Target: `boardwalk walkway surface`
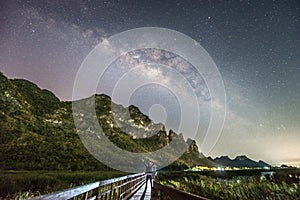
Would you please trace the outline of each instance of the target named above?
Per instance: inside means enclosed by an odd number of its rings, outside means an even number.
[[[145,182],[142,187],[129,199],[132,200],[151,200],[151,189],[150,180],[148,180],[147,188]]]

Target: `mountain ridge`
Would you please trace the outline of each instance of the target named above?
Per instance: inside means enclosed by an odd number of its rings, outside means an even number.
[[[208,157],[208,159],[214,162],[219,165],[223,166],[224,167],[246,167],[253,168],[257,167],[262,168],[266,167],[270,167],[272,166],[262,160],[256,161],[255,161],[249,158],[245,155],[240,155],[238,157],[237,155],[234,159],[230,159],[228,156],[222,156],[214,158]]]
[[[105,170],[110,168],[104,165],[90,155],[83,145],[78,135],[73,121],[72,108],[72,102],[61,101],[50,91],[44,89],[40,89],[37,85],[29,81],[20,79],[8,79],[0,72],[0,84],[1,88],[0,99],[0,168],[5,169],[28,170],[38,170],[42,169],[53,170]],[[132,119],[127,119],[123,112],[127,109],[112,102],[110,97],[103,94],[101,95],[95,94],[95,102],[97,118],[101,126],[110,140],[119,147],[132,152],[150,152],[167,145],[174,138],[183,137],[171,130],[167,132],[163,124],[156,124],[147,116],[142,113],[137,107],[132,105],[128,107],[129,112]],[[167,168],[172,169],[185,169],[194,165],[215,166],[213,162],[204,157],[200,156],[197,144],[192,140],[188,140],[189,145],[186,152],[177,160]],[[114,118],[111,112],[112,106],[118,110],[119,117]],[[149,130],[149,126],[151,130],[158,130],[158,133],[148,138]],[[88,98],[78,101],[90,101]],[[88,124],[82,124],[84,127]]]

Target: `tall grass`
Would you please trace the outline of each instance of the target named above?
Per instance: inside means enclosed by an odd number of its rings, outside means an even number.
[[[26,199],[35,196],[65,189],[97,181],[102,180],[108,179],[125,175],[125,173],[116,171],[91,172],[81,171],[0,171],[0,198],[11,199]]]
[[[291,200],[300,199],[300,182],[296,183],[288,184],[284,182],[277,183],[259,179],[260,178],[249,177],[230,179],[222,179],[209,177],[203,175],[196,177],[198,178],[185,176],[167,180],[162,180],[161,183],[172,187],[177,189],[192,193],[209,198],[214,199],[225,199],[231,200],[244,199],[274,199]]]

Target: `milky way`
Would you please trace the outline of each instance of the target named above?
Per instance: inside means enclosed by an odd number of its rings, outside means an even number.
[[[227,115],[223,131],[219,141],[210,155],[215,156],[226,154],[233,157],[239,154],[245,154],[254,159],[262,159],[272,163],[295,163],[300,161],[300,69],[300,1],[255,1],[196,1],[192,0],[142,1],[60,1],[56,0],[42,1],[29,1],[0,1],[0,71],[10,78],[22,78],[30,80],[42,87],[51,90],[62,100],[71,100],[73,83],[77,71],[84,59],[93,48],[104,39],[122,31],[140,27],[164,27],[184,33],[200,43],[207,51],[215,62],[222,76],[225,86],[227,97]],[[203,86],[199,91],[205,90]]]

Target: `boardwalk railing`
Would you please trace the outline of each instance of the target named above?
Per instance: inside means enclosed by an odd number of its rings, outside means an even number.
[[[155,197],[155,199],[162,200],[185,200],[183,199],[192,200],[209,200],[209,199],[199,196],[189,193],[178,190],[175,189],[161,184],[155,181],[154,184],[154,186],[152,190],[152,197]]]
[[[97,182],[77,187],[58,192],[40,196],[33,199],[35,200],[66,199],[80,199],[84,200],[107,199],[117,200],[122,199],[129,199],[145,182],[145,174],[144,173],[129,175],[121,177]]]

